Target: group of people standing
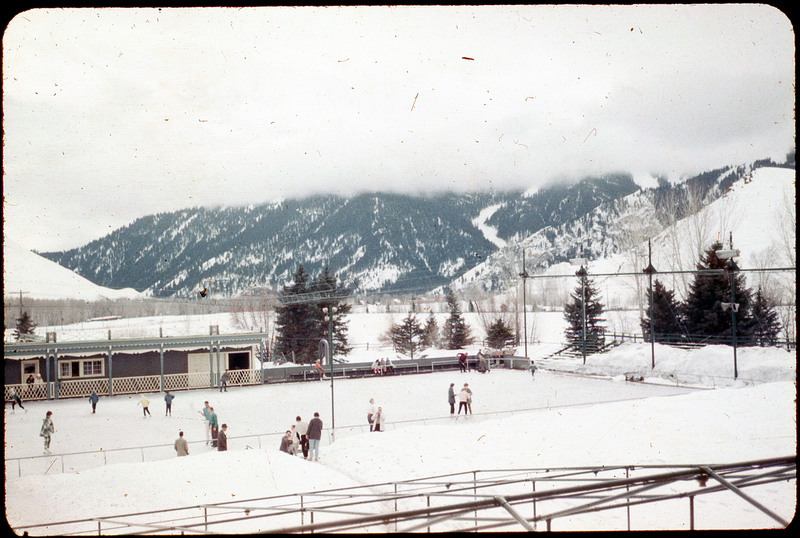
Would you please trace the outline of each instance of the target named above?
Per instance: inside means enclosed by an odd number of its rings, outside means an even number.
[[[450,406],[450,413],[455,415],[455,407],[456,399],[458,399],[459,405],[458,414],[460,414],[462,409],[463,409],[466,416],[467,413],[472,414],[472,410],[471,406],[472,400],[472,390],[469,388],[468,383],[464,383],[462,388],[458,394],[458,398],[456,398],[455,389],[454,390],[455,384],[451,382],[448,392],[448,402]]]
[[[210,406],[208,401],[205,401],[203,410],[199,412],[203,416],[205,421],[206,441],[206,445],[210,445],[220,451],[227,451],[227,424],[219,425],[217,414],[214,412],[214,408]]]
[[[309,422],[305,422],[300,416],[296,416],[296,421],[281,439],[280,450],[289,454],[303,454],[304,459],[315,461],[319,460],[319,446],[321,439],[323,424],[318,412],[314,412],[314,417]]]

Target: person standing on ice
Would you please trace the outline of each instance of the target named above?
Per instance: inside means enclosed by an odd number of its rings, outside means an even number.
[[[220,379],[220,392],[224,392],[223,391],[227,392],[227,384],[229,377],[229,372],[227,369],[222,375]]]
[[[211,436],[211,447],[218,447],[218,419],[213,407],[209,407],[209,425]]]
[[[171,415],[171,407],[174,396],[169,391],[165,391],[165,395],[164,398],[166,406],[165,412],[165,416],[169,415],[170,417]]]
[[[40,436],[44,438],[44,454],[51,454],[49,449],[51,440],[51,436],[55,431],[54,424],[51,418],[52,414],[52,411],[47,411],[45,419],[43,419],[43,423],[40,432]]]
[[[454,391],[454,383],[451,383],[449,388],[448,391],[448,402],[450,406],[450,413],[451,415],[455,413],[455,407],[456,399]]]
[[[378,432],[382,431],[381,428],[381,424],[385,422],[385,416],[383,412],[381,407],[378,407],[374,417],[375,426],[373,431]]]
[[[462,409],[464,410],[466,415],[468,410],[467,403],[470,394],[466,390],[466,385],[461,390],[458,395],[459,405],[458,414],[460,415]]]
[[[374,416],[376,412],[376,407],[373,399],[371,398],[369,401],[367,412],[367,419],[369,426],[371,433],[374,428]]]
[[[99,397],[94,390],[88,398],[91,404],[92,408],[93,415],[96,411],[96,406],[99,400]]]
[[[218,451],[227,451],[227,437],[226,433],[227,429],[227,424],[222,424],[218,436]]]
[[[309,446],[307,434],[308,427],[308,423],[302,420],[300,416],[296,416],[296,431],[300,441],[299,445],[302,451],[304,459],[307,459],[308,455],[308,450]]]
[[[188,444],[184,436],[184,432],[179,430],[179,436],[174,443],[174,447],[177,453],[178,457],[189,455]]]
[[[308,460],[318,461],[319,457],[319,447],[323,425],[318,412],[314,412],[314,418],[309,423],[307,434],[309,441],[309,453]]]
[[[536,367],[533,360],[532,361],[531,359],[530,370],[532,377],[533,380],[534,376],[534,375],[537,368]]]
[[[211,413],[208,401],[205,401],[203,410],[198,413],[204,416],[205,423],[206,445],[210,444],[211,434],[211,428],[210,423],[211,417]]]
[[[143,396],[145,395],[141,395],[140,399],[137,405],[141,405],[143,409],[143,417],[150,416],[151,416],[149,410],[149,400],[148,400]]]

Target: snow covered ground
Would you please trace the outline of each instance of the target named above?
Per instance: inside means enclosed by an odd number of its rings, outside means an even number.
[[[661,346],[655,348],[656,369],[651,369],[650,345],[626,343],[607,354],[586,359],[536,359],[540,369],[533,380],[528,371],[496,369],[487,374],[452,372],[342,380],[315,382],[230,388],[226,393],[206,390],[176,392],[172,417],[164,417],[163,394],[148,394],[153,417],[144,418],[135,396],[103,397],[94,415],[85,399],[27,403],[25,410],[5,411],[6,515],[12,529],[25,525],[360,485],[479,469],[664,464],[722,463],[796,455],[796,353],[778,349],[738,349],[738,379],[734,379],[732,349],[722,345],[689,352]],[[731,492],[696,507],[696,528],[774,528],[781,525]],[[299,414],[308,420],[318,411],[325,425],[319,463],[278,452],[279,438]],[[793,519],[796,505],[796,482],[753,488],[758,501],[787,520]],[[229,452],[220,453],[206,447],[199,411],[206,399],[215,408],[222,423],[229,424]],[[633,519],[642,528],[689,529],[688,508],[683,504],[676,514],[663,515],[659,506],[641,509],[653,517]],[[449,384],[469,383],[474,393],[473,416],[451,418],[446,397]],[[388,420],[383,433],[370,433],[365,426],[366,404],[371,397],[386,411]],[[49,457],[43,457],[39,427],[46,411],[52,410],[56,428]],[[605,530],[601,519],[558,522],[557,530]],[[181,429],[190,443],[190,457],[176,458],[171,445]],[[539,358],[550,345],[530,344],[529,355]],[[637,373],[651,383],[625,382],[627,373]],[[328,435],[335,421],[335,442]],[[86,450],[89,454],[58,457]]]

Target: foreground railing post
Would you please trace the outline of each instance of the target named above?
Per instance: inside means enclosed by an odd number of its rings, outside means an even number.
[[[689,501],[690,523],[690,529],[691,531],[695,530],[694,523],[694,496],[689,496]]]
[[[627,523],[627,529],[630,533],[631,528],[630,517],[630,497],[626,495],[626,501]],[[626,479],[630,478],[629,472],[630,468],[626,467]],[[626,492],[630,492],[630,486],[626,484]],[[651,318],[652,320],[652,313]]]

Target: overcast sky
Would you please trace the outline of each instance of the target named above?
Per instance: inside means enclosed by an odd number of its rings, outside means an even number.
[[[129,9],[47,9],[22,12],[10,22],[3,37],[4,233],[33,250],[59,250],[82,245],[144,215],[199,205],[243,205],[324,192],[348,195],[365,190],[413,192],[530,189],[557,179],[569,179],[592,173],[630,172],[644,183],[652,173],[674,177],[767,157],[782,159],[794,148],[794,34],[788,17],[769,5],[551,6]]]

